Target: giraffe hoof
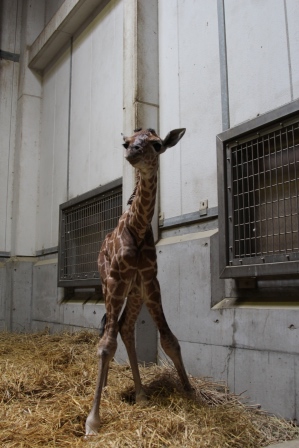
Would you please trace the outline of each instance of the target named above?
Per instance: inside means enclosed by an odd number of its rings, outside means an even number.
[[[190,382],[188,381],[190,380],[186,381],[182,383],[184,391],[187,392],[192,392],[194,390]]]
[[[85,437],[98,435],[100,427],[100,418],[88,417],[86,421],[85,428]]]
[[[144,391],[142,391],[137,394],[136,392],[136,397],[135,399],[136,403],[145,403],[149,400],[148,399]]]

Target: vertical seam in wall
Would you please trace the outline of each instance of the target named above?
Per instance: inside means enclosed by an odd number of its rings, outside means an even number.
[[[4,237],[5,251],[7,248],[7,240],[8,222],[11,222],[10,217],[8,217],[9,199],[9,193],[10,171],[10,165],[11,147],[12,139],[11,141],[12,127],[12,115],[14,96],[14,89],[15,67],[15,63],[19,62],[13,62],[12,69],[12,76],[11,93],[10,112],[9,135],[8,157],[7,164],[7,171],[6,194],[6,203],[5,208],[6,212],[5,233]],[[18,21],[19,3],[17,0],[16,5],[15,27],[14,40],[14,54],[16,54],[16,49],[17,29]],[[11,250],[11,247],[8,248]]]
[[[159,19],[160,15],[159,4],[159,0],[157,0],[156,6],[157,10],[157,46],[158,68],[158,97],[157,120],[157,125],[158,129],[157,130],[159,136],[160,134],[160,35],[159,37],[160,26]],[[159,169],[158,174],[156,203],[157,211],[157,237],[159,237],[159,217],[161,210],[161,172]],[[158,348],[156,344],[156,361],[157,359],[157,352]]]
[[[56,115],[57,93],[57,72],[55,75],[55,86],[54,97],[53,118],[53,133],[52,154],[52,173],[51,180],[52,178],[51,195],[51,214],[50,231],[50,235],[51,241],[50,246],[52,245],[53,237],[53,220],[54,198],[54,183],[55,161],[55,146],[56,124]]]
[[[288,59],[289,77],[290,85],[290,89],[291,101],[293,101],[294,97],[293,93],[293,89],[292,70],[291,60],[290,47],[289,30],[288,26],[287,9],[286,0],[284,0],[284,7],[285,21],[286,31],[287,45]]]
[[[298,392],[298,388],[296,387],[297,383],[297,369],[296,360],[296,356],[293,357],[294,361],[293,371],[294,373],[294,388],[295,392],[294,399],[294,420],[297,421],[297,406]]]
[[[157,28],[157,58],[158,68],[157,66],[158,74],[158,78],[157,76],[158,84],[158,96],[157,115],[157,119],[158,135],[160,135],[160,48],[159,41],[160,43],[159,28],[159,0],[157,0],[156,6]]]
[[[28,322],[29,330],[33,329],[32,328],[33,312],[33,293],[34,295],[33,286],[33,276],[34,264],[32,261],[31,266],[31,289],[30,287],[31,292],[30,296],[31,296],[30,309],[29,324]]]
[[[5,251],[7,248],[7,242],[8,220],[8,215],[9,197],[9,193],[10,171],[10,167],[11,145],[12,123],[12,111],[13,105],[14,83],[14,66],[15,62],[13,62],[12,72],[11,91],[10,112],[9,133],[8,149],[7,170],[6,192],[6,203],[5,208],[6,212],[5,216],[6,220],[5,225],[5,233],[4,237]]]
[[[225,11],[224,0],[217,0],[218,20],[219,49],[220,69],[221,91],[222,122],[222,131],[226,130],[230,128],[229,103],[228,73],[227,57],[226,34],[225,15]]]
[[[92,128],[91,124],[92,114],[92,82],[93,62],[93,39],[94,41],[93,34],[91,36],[91,45],[90,50],[91,56],[91,64],[89,88],[89,113],[88,134],[88,184],[88,190],[90,190],[91,166],[90,168],[91,162],[91,140],[92,142],[91,136]]]
[[[68,134],[67,155],[67,200],[69,199],[70,169],[70,147],[71,125],[71,110],[72,88],[72,70],[73,48],[73,35],[70,40],[70,65],[69,86],[69,98],[68,119]]]
[[[179,4],[178,0],[177,1],[177,46],[178,74],[178,86],[179,90],[178,94],[179,108],[179,125],[182,126],[181,121],[181,93],[180,72],[180,48],[179,44],[180,40],[179,25]],[[180,214],[182,214],[183,206],[182,175],[182,151],[179,152],[180,156],[180,171],[179,169],[180,175]]]
[[[10,295],[9,314],[9,330],[12,331],[13,317],[13,313],[14,295],[14,282],[13,275],[15,262],[12,262],[9,267],[10,269]]]

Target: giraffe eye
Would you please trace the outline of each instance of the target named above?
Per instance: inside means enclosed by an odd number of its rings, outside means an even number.
[[[128,142],[124,142],[126,143],[123,143],[123,146],[126,150],[129,146],[129,143]]]
[[[152,144],[156,152],[159,152],[160,151],[162,146],[161,143],[157,142],[153,142]]]

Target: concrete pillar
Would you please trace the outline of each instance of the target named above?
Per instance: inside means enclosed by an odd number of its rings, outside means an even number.
[[[17,3],[18,11],[22,8],[21,21],[21,29],[19,70],[19,78],[17,86],[15,140],[14,154],[11,161],[12,171],[12,195],[10,245],[10,252],[11,258],[5,263],[5,300],[2,309],[4,317],[2,327],[12,331],[27,331],[31,329],[32,285],[32,272],[36,247],[36,212],[38,189],[38,181],[40,118],[42,87],[42,81],[40,75],[31,71],[28,67],[28,51],[29,47],[44,27],[45,0],[26,0]]]
[[[0,8],[0,41],[1,45],[0,49],[1,53],[0,64],[0,168],[0,257],[9,257],[11,249],[11,224],[13,181],[13,173],[15,142],[17,98],[18,92],[19,67],[20,45],[20,35],[22,4],[21,0],[2,0]]]
[[[123,115],[124,135],[131,135],[134,129],[141,127],[158,129],[159,107],[158,60],[158,0],[124,0],[124,86],[123,91],[124,98]],[[157,332],[147,310],[143,308],[136,324],[136,346],[138,359],[142,362],[155,362],[157,353]],[[123,187],[124,207],[131,194],[135,183],[134,169],[124,160],[123,175]],[[116,356],[123,359],[127,358],[121,345]],[[154,217],[153,225],[158,219]]]
[[[27,0],[23,2],[20,59],[20,70],[17,112],[16,141],[14,164],[14,174],[11,247],[12,255],[29,256],[34,256],[36,247],[35,243],[36,227],[36,209],[38,190],[38,170],[40,135],[40,119],[42,88],[42,79],[40,75],[28,68],[28,51],[29,47],[44,27],[45,4],[44,0]]]

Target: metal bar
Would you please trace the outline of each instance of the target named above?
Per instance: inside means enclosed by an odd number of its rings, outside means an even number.
[[[291,245],[290,249],[292,252],[293,248],[293,236],[292,227],[293,229],[292,222],[292,213],[291,194],[291,187],[290,178],[291,180],[290,173],[290,168],[289,149],[288,130],[290,128],[286,127],[286,141],[287,161],[288,181],[289,200],[289,204],[290,224],[290,233],[291,239],[290,241]],[[287,249],[288,250],[289,250],[288,246]]]
[[[285,194],[284,177],[284,173],[283,154],[283,147],[282,134],[281,131],[279,135],[280,137],[281,156],[281,163],[282,181],[282,192],[283,200],[282,198],[283,204],[283,214],[282,218],[284,218],[284,252],[286,252],[286,224],[285,219],[286,215],[285,206]]]
[[[10,258],[11,256],[11,252],[5,251],[0,251],[0,258]]]
[[[294,124],[292,127],[292,134],[294,153],[294,174],[295,184],[296,204],[297,224],[297,250],[299,247],[299,213],[298,194],[298,175],[299,173],[297,173],[297,162],[296,153],[297,155],[295,139]],[[298,129],[298,123],[297,125],[297,131]]]
[[[278,174],[277,155],[277,148],[276,137],[276,133],[274,133],[274,140],[275,158],[275,164],[276,182],[276,188],[277,206],[277,214],[278,232],[278,248],[277,252],[281,251],[280,250],[280,226],[279,207],[279,194],[278,183],[279,185],[278,178]]]
[[[0,59],[11,60],[9,61],[15,62],[19,62],[20,58],[20,54],[18,54],[2,50],[0,50]]]
[[[272,158],[271,145],[270,134],[269,133],[268,138],[269,158],[269,181],[270,197],[271,211],[272,231],[272,248],[271,252],[274,253],[274,222],[273,203],[273,196],[272,177],[272,169],[271,164]]]
[[[265,205],[265,242],[266,244],[265,253],[268,254],[268,223],[267,198],[267,185],[266,172],[267,170],[265,152],[265,140],[263,137],[261,141],[262,143],[262,153],[263,161],[264,171],[263,175],[264,179]]]
[[[249,172],[248,149],[248,146],[246,142],[245,146],[246,162],[245,160],[246,166],[246,173],[247,193],[247,204],[248,214],[247,219],[248,223],[247,226],[248,234],[246,235],[245,244],[245,256],[251,256],[251,229],[250,208],[250,196],[249,189],[250,191]],[[246,212],[245,215],[246,217]]]
[[[217,4],[218,14],[218,25],[219,47],[220,70],[221,90],[221,97],[222,119],[222,129],[225,130],[230,127],[229,99],[228,78],[227,57],[226,36],[225,13],[224,0],[218,0]]]
[[[255,191],[255,181],[254,158],[254,154],[253,149],[252,142],[250,142],[251,156],[251,162],[252,182],[252,186],[253,212],[253,227],[252,231],[254,236],[254,254],[256,257],[257,253],[257,241],[256,222],[256,210]]]
[[[242,175],[241,179],[242,185],[242,215],[243,235],[243,256],[245,257],[246,253],[245,255],[246,234],[246,227],[245,221],[246,223],[245,206],[245,201],[244,182],[244,168],[243,155],[242,151],[240,151],[241,161],[241,169]]]
[[[36,256],[41,256],[46,255],[53,254],[58,252],[58,246],[54,246],[54,247],[47,248],[39,250],[36,251]],[[1,257],[1,253],[0,251],[0,255]]]
[[[258,141],[256,138],[257,152],[257,157],[258,177],[258,192],[259,216],[259,224],[260,232],[259,230],[260,246],[260,253],[262,256],[263,252],[262,231],[261,218],[261,181],[260,164],[260,160],[258,148]]]
[[[201,216],[199,211],[170,218],[165,219],[163,225],[159,225],[162,230],[167,229],[174,227],[179,227],[196,223],[198,223],[218,218],[218,207],[212,207],[207,209],[207,215],[203,216]]]
[[[105,193],[114,190],[118,190],[122,185],[122,178],[121,178],[116,179],[116,180],[106,184],[106,185],[98,187],[74,198],[60,205],[61,209],[69,209],[73,206],[75,206],[89,200],[94,200],[94,197]]]
[[[298,113],[299,107],[299,99],[297,99],[277,109],[271,111],[260,116],[229,129],[217,135],[218,139],[225,143],[229,141],[234,140],[238,138],[240,140],[242,136],[251,132],[256,132],[262,128],[266,126],[274,125],[274,122],[280,122],[282,115],[285,121],[294,114]]]
[[[228,243],[231,248],[229,254],[231,259],[237,256],[237,251],[239,255],[240,249],[240,240],[239,217],[239,194],[238,175],[237,152],[230,149],[230,156],[231,170],[230,174],[232,189],[232,208],[229,213],[231,217],[231,221],[232,235],[231,241]],[[235,218],[235,197],[237,204],[237,213],[238,219]],[[236,183],[236,189],[233,187]],[[236,175],[234,178],[234,172],[235,171]],[[226,157],[229,157],[228,153]]]
[[[298,276],[299,272],[299,261],[290,261],[287,263],[281,263],[261,264],[243,265],[231,266],[227,266],[222,270],[220,274],[220,278],[226,278],[249,277],[274,276],[290,275],[294,274],[294,275]]]

